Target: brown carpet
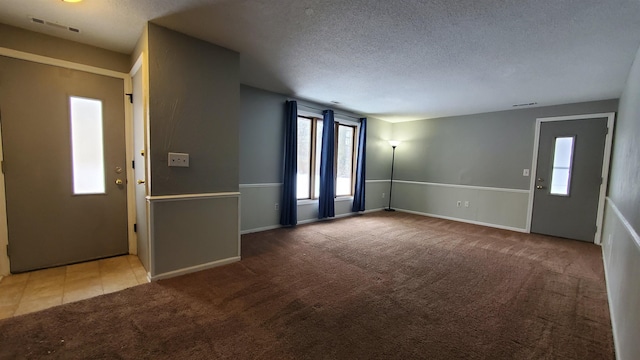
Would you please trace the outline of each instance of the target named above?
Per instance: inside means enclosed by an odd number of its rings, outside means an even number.
[[[590,244],[536,235],[529,235],[401,213],[379,213],[242,236],[243,261],[236,263],[26,315],[0,321],[0,358],[103,359],[566,359],[614,359],[614,355],[600,247]]]

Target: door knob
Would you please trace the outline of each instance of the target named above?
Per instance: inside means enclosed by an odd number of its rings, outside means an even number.
[[[538,185],[537,184],[536,189],[544,189],[544,186],[540,185]]]
[[[138,185],[146,183],[145,182],[145,180],[137,180],[137,183]]]
[[[123,184],[123,180],[121,179],[116,179],[115,182],[116,185],[121,185]]]

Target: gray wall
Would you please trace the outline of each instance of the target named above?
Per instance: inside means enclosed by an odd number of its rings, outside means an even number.
[[[283,170],[282,166],[283,152],[284,117],[284,102],[288,99],[284,95],[257,89],[243,84],[240,91],[241,97],[240,138],[240,184],[277,183],[282,182]]]
[[[149,24],[148,42],[150,63],[149,68],[149,108],[151,183],[151,195],[158,195],[238,191],[239,158],[238,154],[239,142],[238,130],[239,108],[239,54],[220,47],[167,29],[153,24]],[[168,167],[168,152],[190,153],[190,168]]]
[[[152,254],[152,277],[196,266],[206,265],[218,261],[239,257],[238,226],[238,197],[222,197],[220,198],[188,199],[176,201],[152,201],[150,209],[154,222]]]
[[[150,222],[151,278],[167,276],[167,272],[189,271],[239,257],[239,222],[238,195],[230,194],[238,191],[239,157],[239,54],[212,44],[149,23],[148,27],[149,89],[149,137],[147,144],[151,176]],[[184,152],[190,154],[190,168],[168,167],[167,152]],[[206,194],[204,198],[184,199],[185,194]],[[163,195],[178,195],[169,199],[157,197]],[[144,50],[144,34],[139,47]]]
[[[400,180],[518,189],[529,189],[529,178],[522,175],[523,169],[531,167],[536,118],[546,117],[617,111],[617,100],[602,101],[507,111],[417,121],[393,124],[393,136],[398,140],[403,141],[396,151],[396,164],[394,178]]]
[[[631,69],[621,100],[617,118],[607,207],[605,213],[605,225],[603,231],[603,251],[614,334],[617,359],[640,359],[640,285],[640,204],[640,50]]]
[[[536,118],[617,111],[617,100],[601,101],[489,113],[426,120],[393,124],[393,137],[402,142],[396,152],[392,206],[398,209],[433,216],[525,232],[527,223],[530,176],[523,176],[523,169],[531,169]],[[464,205],[457,206],[458,201]]]
[[[111,51],[92,46],[50,36],[43,34],[14,27],[0,23],[0,47],[10,48],[16,50],[49,57],[112,70],[128,73],[130,69],[130,64],[129,55]]]
[[[246,232],[270,228],[279,226],[279,212],[274,205],[280,202],[281,194],[284,120],[284,104],[288,96],[241,85],[240,155],[240,185],[242,196],[241,218],[242,230]],[[368,118],[368,125],[366,179],[382,180],[389,179],[391,149],[386,141],[390,139],[391,131],[391,124],[374,118]],[[366,183],[367,198],[366,209],[383,208],[384,199],[380,198],[383,191],[387,191],[389,183]],[[317,202],[301,202],[298,208],[298,222],[314,221],[317,217]],[[336,202],[336,216],[350,214],[351,201],[340,200]],[[300,110],[305,110],[304,104],[321,109],[327,108],[326,106],[299,100]],[[342,114],[354,116],[359,115],[336,110],[336,117]]]

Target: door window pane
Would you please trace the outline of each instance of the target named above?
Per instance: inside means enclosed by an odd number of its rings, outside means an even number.
[[[297,199],[306,199],[310,198],[310,182],[311,160],[311,149],[312,139],[311,137],[312,123],[311,119],[298,117],[297,142]]]
[[[102,103],[100,100],[77,97],[70,97],[71,136],[72,146],[73,188],[74,194],[96,194],[105,193],[105,173],[104,164],[103,131]]]
[[[553,165],[551,183],[551,189],[550,193],[553,195],[560,195],[567,196],[570,192],[571,170],[572,166],[575,137],[559,137],[555,139]]]
[[[313,198],[319,198],[320,178],[321,148],[322,150],[322,140],[323,122],[317,119],[316,124],[316,144],[315,155],[316,153],[315,160],[315,170],[314,193]]]
[[[346,196],[352,194],[353,157],[353,151],[354,127],[342,125],[338,125],[338,138],[337,161],[336,188],[336,196]]]

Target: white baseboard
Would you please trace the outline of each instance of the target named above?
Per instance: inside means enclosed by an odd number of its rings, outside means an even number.
[[[181,269],[168,272],[160,274],[154,276],[150,276],[149,281],[155,281],[170,278],[195,272],[205,270],[211,268],[229,264],[242,260],[240,256],[224,259],[215,261],[203,264]]]
[[[278,224],[279,225],[273,225],[257,228],[243,230],[239,233],[242,235],[252,233],[266,231],[280,228],[283,226]]]
[[[616,317],[614,316],[613,307],[612,309],[613,300],[611,297],[612,291],[610,287],[610,280],[608,274],[607,268],[608,268],[606,257],[604,251],[604,245],[601,248],[602,253],[605,281],[610,318],[611,323],[615,354],[621,354],[619,346],[617,331]]]
[[[496,224],[482,222],[471,220],[440,215],[420,212],[409,210],[395,208],[396,211],[437,218],[443,219],[483,226],[518,232],[524,233],[528,233],[527,229],[507,226]]]

